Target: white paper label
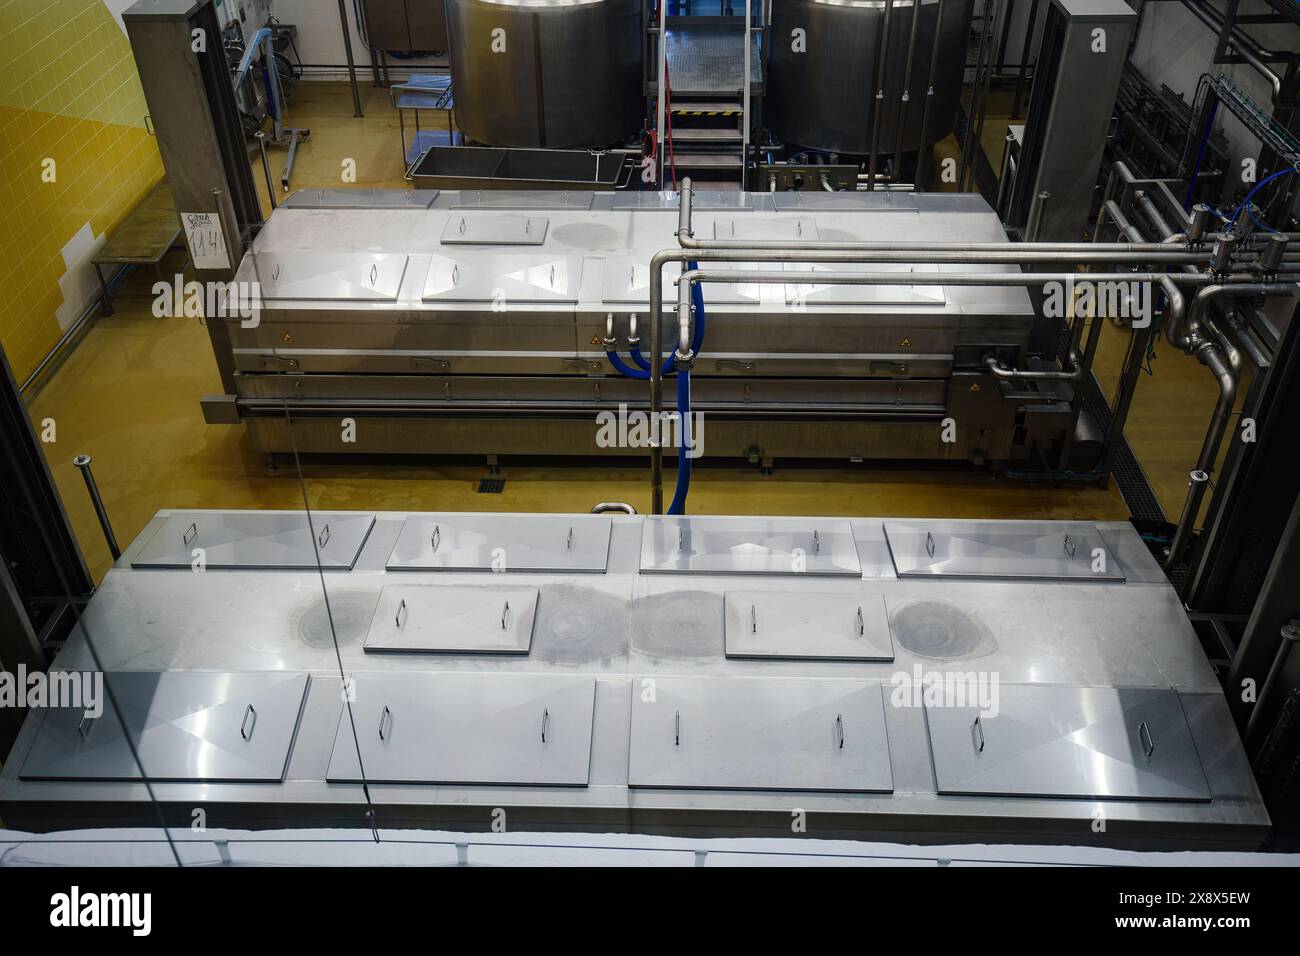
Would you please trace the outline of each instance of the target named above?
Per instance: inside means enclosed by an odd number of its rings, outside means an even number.
[[[196,269],[227,269],[231,268],[225,239],[220,220],[217,213],[182,213],[181,217],[190,254]]]

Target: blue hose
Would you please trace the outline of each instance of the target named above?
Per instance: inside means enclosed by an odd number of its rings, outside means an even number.
[[[677,384],[677,406],[680,423],[680,444],[678,458],[677,481],[674,496],[667,513],[671,515],[684,515],[691,474],[691,459],[689,455],[693,443],[690,425],[690,374],[686,368],[676,368]],[[637,380],[649,380],[651,376],[649,362],[634,343],[629,350],[636,367],[628,366],[615,350],[607,350],[606,355],[613,368],[624,376]],[[706,318],[702,287],[697,283],[691,288],[691,297],[696,319],[691,346],[693,352],[697,357],[703,345]],[[664,376],[672,374],[676,365],[675,355],[671,352],[661,368]],[[697,262],[687,262],[691,271],[697,268]]]
[[[674,496],[667,512],[670,515],[684,515],[691,474],[691,459],[689,455],[692,443],[690,401],[690,373],[686,368],[680,368],[677,375],[677,404],[680,423],[680,444],[678,458],[677,480]]]
[[[629,350],[635,368],[629,366],[613,352],[606,353],[615,369],[628,377],[640,380],[647,380],[650,367],[648,361],[637,345],[630,345]],[[692,288],[691,293],[695,316],[695,325],[693,330],[691,348],[693,353],[698,356],[702,348],[705,335],[706,314],[702,288],[697,282]],[[675,368],[675,360],[672,352],[664,361],[661,374],[665,376],[672,374]],[[698,262],[691,261],[686,264],[690,270],[698,269]]]
[[[650,374],[648,369],[638,369],[627,366],[616,351],[611,350],[606,352],[607,358],[615,370],[627,377],[634,379],[645,381],[650,379]]]

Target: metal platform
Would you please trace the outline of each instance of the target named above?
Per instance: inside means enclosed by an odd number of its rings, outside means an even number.
[[[741,27],[728,25],[692,25],[675,27],[667,31],[667,59],[669,82],[674,99],[680,103],[680,98],[721,94],[741,94],[743,87],[744,40]],[[763,84],[761,47],[761,36],[754,34],[751,61],[751,92],[760,92]]]
[[[219,512],[163,512],[152,521],[106,577],[54,667],[82,672],[102,659],[164,812],[182,826],[200,803],[231,827],[489,827],[494,808],[505,808],[512,828],[788,837],[792,810],[806,811],[815,836],[925,843],[1041,842],[1152,848],[1254,848],[1269,824],[1220,687],[1178,599],[1135,531],[1126,522],[1093,525],[1124,578],[1029,578],[1003,566],[998,577],[899,576],[881,518],[690,518],[690,536],[713,563],[666,573],[643,573],[643,541],[675,542],[677,523],[633,516],[380,513],[350,570],[322,577],[315,570],[227,570],[217,573],[132,567],[164,527],[212,524]],[[156,817],[106,714],[83,736],[83,713],[33,711],[0,775],[0,813],[8,825],[35,831],[66,826],[73,812],[156,825]],[[823,556],[852,573],[816,574],[746,568],[748,554],[815,557],[814,530]],[[1030,537],[1081,533],[1069,523],[948,521],[963,541],[977,543],[1017,523]],[[509,557],[531,541],[547,561],[598,551],[593,574]],[[268,751],[240,766],[227,762],[251,750]],[[506,566],[490,563],[495,546],[504,546]],[[185,681],[187,707],[171,706]],[[363,764],[374,815],[359,782]]]

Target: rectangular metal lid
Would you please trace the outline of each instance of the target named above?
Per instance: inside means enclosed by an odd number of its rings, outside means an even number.
[[[1125,580],[1125,573],[1095,524],[1082,522],[1036,521],[928,521],[884,522],[885,536],[899,577],[949,577],[1035,579],[1117,582]]]
[[[399,783],[570,786],[585,787],[589,780],[596,680],[590,675],[511,675],[496,673],[427,673],[395,672],[354,674],[355,702],[341,712],[327,775],[328,781],[360,781]]]
[[[1210,800],[1210,790],[1177,693],[1169,689],[1003,684],[997,687],[996,712],[957,700],[957,694],[935,688],[923,702],[939,792],[953,794],[1155,800]]]
[[[428,209],[439,195],[439,190],[411,189],[302,189],[295,192],[280,204],[284,208],[307,209]]]
[[[414,515],[407,517],[387,563],[388,570],[442,570],[604,572],[607,567],[612,521],[607,515],[563,515],[453,514],[449,515]]]
[[[510,215],[493,216],[451,215],[445,226],[440,240],[443,245],[542,245],[545,241],[549,221],[549,217],[541,217]]]
[[[246,781],[273,782],[283,778],[309,681],[308,674],[277,671],[235,673],[192,671],[109,672],[103,677],[113,698],[104,697],[102,713],[97,717],[85,707],[52,709],[47,712],[20,772],[22,779],[140,780],[140,765],[149,779],[165,781],[222,782]]]
[[[860,576],[862,571],[849,521],[833,519],[730,517],[683,517],[647,516],[643,525],[640,571],[648,573],[826,574]]]
[[[706,677],[655,677],[653,697],[633,693],[628,783],[631,787],[870,792],[893,792],[893,782],[881,686],[873,681]]]
[[[263,300],[346,301],[395,301],[399,293],[409,257],[398,253],[254,252],[250,257]]]
[[[573,255],[500,253],[456,258],[435,255],[431,257],[422,293],[423,301],[500,302],[508,306],[512,302],[543,302],[570,303],[578,301],[583,269],[583,257]]]
[[[778,591],[727,591],[725,595],[725,652],[727,657],[799,660],[892,661],[895,653],[883,595],[838,592]]]
[[[391,651],[459,653],[527,654],[530,648],[539,590],[534,587],[514,588],[429,585],[390,585],[383,588],[363,645],[366,651]]]
[[[286,570],[308,570],[317,568],[351,570],[375,522],[375,515],[343,512],[313,512],[309,520],[306,513],[243,512],[220,513],[180,512],[167,517],[130,562],[134,568],[192,568],[199,560],[205,569]]]

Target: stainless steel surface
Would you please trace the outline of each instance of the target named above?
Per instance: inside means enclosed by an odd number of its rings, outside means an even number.
[[[1084,581],[1124,581],[1125,575],[1117,557],[1111,553],[1095,524],[1076,522],[1037,521],[946,521],[902,522],[886,521],[884,527],[894,565],[900,576],[1025,578]]]
[[[595,685],[587,787],[371,781],[368,790],[380,819],[393,826],[489,827],[494,807],[508,807],[512,825],[687,833],[706,815],[717,835],[759,835],[774,825],[788,835],[791,809],[804,809],[824,837],[884,835],[917,843],[1013,842],[1027,838],[1070,843],[1080,831],[1102,845],[1172,849],[1257,846],[1269,824],[1221,689],[1175,592],[1128,522],[1100,523],[1099,532],[1128,573],[1125,582],[902,578],[895,576],[880,517],[848,520],[862,571],[855,575],[810,577],[787,575],[742,579],[730,574],[639,574],[643,517],[612,515],[608,570],[603,576],[520,572],[505,580],[490,571],[385,571],[408,514],[380,513],[353,572],[328,575],[329,615],[316,571],[229,571],[216,575],[132,569],[131,560],[168,517],[199,517],[199,512],[162,512],[107,575],[54,666],[67,671],[95,669],[87,637],[107,670],[311,672],[312,678],[283,783],[154,783],[154,793],[166,805],[209,807],[231,825],[296,827],[323,819],[354,827],[368,818],[360,785],[326,781],[344,704],[340,673],[412,676],[418,683],[431,673],[492,679],[533,676],[591,679]],[[937,792],[922,700],[908,689],[915,682],[973,673],[996,675],[1002,683],[1176,689],[1210,790],[1210,801],[1105,799],[1106,833],[1087,831],[1099,804],[1074,798],[949,796]],[[630,715],[648,680],[672,678],[882,682],[893,793],[628,788]],[[729,658],[725,655],[723,597],[738,586],[757,591],[883,595],[894,644],[894,661],[764,660]],[[501,586],[540,590],[533,640],[529,655],[429,655],[367,652],[363,643],[385,586]],[[8,825],[45,830],[90,806],[154,827],[149,794],[140,782],[23,781],[18,772],[37,735],[42,714],[28,719],[0,776],[0,813]],[[358,731],[376,739],[383,703],[368,699],[364,683],[354,686]],[[541,731],[530,710],[520,733]]]
[[[653,788],[890,792],[894,789],[881,688],[879,682],[854,680],[782,680],[711,678],[654,678],[648,692],[634,696],[631,716],[629,786]]]
[[[578,256],[530,255],[506,253],[465,263],[446,256],[432,256],[421,297],[424,302],[436,301],[497,303],[538,302],[574,303],[579,297],[583,260]]]
[[[606,572],[612,520],[607,516],[587,515],[566,516],[467,514],[430,516],[414,515],[407,518],[386,565],[389,571],[452,570],[587,572]]]
[[[339,452],[333,417],[359,421],[354,453],[528,454],[596,455],[597,413],[644,407],[645,388],[616,374],[604,356],[603,341],[611,312],[617,348],[625,351],[634,313],[643,340],[656,335],[648,318],[654,254],[673,242],[676,194],[639,193],[651,203],[628,204],[624,195],[503,192],[440,193],[426,209],[281,208],[258,236],[254,254],[291,259],[293,289],[273,288],[254,329],[228,321],[235,407],[261,450],[290,451],[283,405],[290,407],[299,452]],[[786,197],[736,193],[731,198],[701,194],[692,221],[699,236],[742,236],[711,242],[758,243],[744,236],[771,235],[790,274],[783,284],[715,283],[705,291],[709,331],[692,381],[701,409],[712,413],[703,451],[712,458],[758,450],[760,457],[867,457],[1017,460],[1027,452],[1015,442],[1016,402],[959,403],[965,391],[950,387],[959,359],[978,370],[982,345],[996,345],[1009,364],[1028,348],[1035,315],[1023,290],[938,284],[961,261],[972,272],[1009,275],[1021,251],[1007,244],[995,217],[976,196],[860,194],[789,205]],[[440,237],[497,238],[501,224],[546,219],[540,245],[445,244]],[[396,292],[356,286],[376,257],[408,260]],[[847,284],[834,279],[851,261],[879,259],[873,270],[902,277],[889,283]],[[940,440],[945,413],[971,423],[953,443]],[[251,282],[266,272],[249,256],[238,276]],[[1106,245],[1084,244],[1090,255],[1132,254]],[[754,258],[738,253],[718,268],[742,268]],[[815,250],[785,249],[813,233]],[[332,259],[352,256],[357,266],[333,268]],[[1187,255],[1165,246],[1150,255]],[[726,256],[701,249],[701,260]],[[989,376],[983,391],[997,395]]]
[[[537,217],[510,215],[491,217],[473,217],[462,215],[448,220],[441,237],[442,244],[489,245],[519,245],[538,246],[544,244],[549,220],[544,217]]]
[[[874,79],[886,5],[882,0],[773,0],[770,76],[765,116],[774,131],[788,144],[855,155],[867,156],[872,138],[871,107],[876,89]],[[886,153],[916,150],[922,143],[922,110],[916,101],[926,99],[931,65],[925,56],[908,57],[913,0],[893,0],[883,88],[885,92],[875,112],[879,151]],[[940,0],[922,0],[915,41],[918,49],[931,50],[938,31],[938,53],[926,146],[939,141],[951,132],[959,99],[973,0],[954,0],[943,4],[943,21],[939,22]],[[791,31],[802,29],[807,40],[802,52],[795,49]],[[904,89],[910,91],[909,108],[902,98]]]
[[[568,676],[401,673],[364,673],[354,675],[353,721],[346,711],[341,715],[327,775],[329,781],[361,781],[382,782],[556,786],[580,787],[588,785],[592,735],[595,681],[591,676]]]
[[[1169,689],[1068,687],[1001,685],[997,714],[982,713],[979,707],[926,704],[925,713],[933,753],[938,791],[951,794],[1153,800],[1210,800],[1210,791],[1177,694]]]
[[[85,708],[55,708],[45,714],[30,752],[22,763],[22,779],[139,780],[141,764],[148,779],[164,781],[280,781],[283,777],[308,685],[308,674],[284,672],[239,673],[122,671],[105,673],[104,679],[121,710],[115,712],[106,698],[98,718]],[[133,743],[139,763],[131,753]]]
[[[861,571],[851,528],[847,521],[792,518],[723,517],[674,517],[652,516],[646,519],[643,530],[640,571],[650,573],[816,575],[859,575]]]
[[[413,586],[389,585],[383,588],[364,642],[367,651],[386,651],[460,653],[498,653],[527,654],[531,644],[538,597],[537,587],[515,588],[417,585]]]
[[[438,190],[420,189],[377,189],[357,188],[353,189],[308,189],[296,191],[283,201],[282,206],[297,209],[428,209],[438,195]]]
[[[252,270],[259,284],[261,298],[268,301],[293,300],[391,301],[396,299],[410,258],[404,255],[384,254],[361,255],[337,254],[254,253],[251,258]]]
[[[456,88],[456,123],[472,140],[492,146],[566,148],[619,145],[637,131],[643,111],[641,76],[643,49],[642,8],[638,0],[446,0],[449,54]]]
[[[822,593],[803,591],[728,591],[725,596],[726,655],[730,658],[752,658],[798,660],[893,661],[894,650],[884,598],[879,594]]]
[[[193,568],[199,563],[206,569],[315,569],[352,569],[375,521],[373,514],[313,512],[309,523],[307,515],[271,512],[206,512],[172,516],[161,523],[132,558],[134,568]]]

